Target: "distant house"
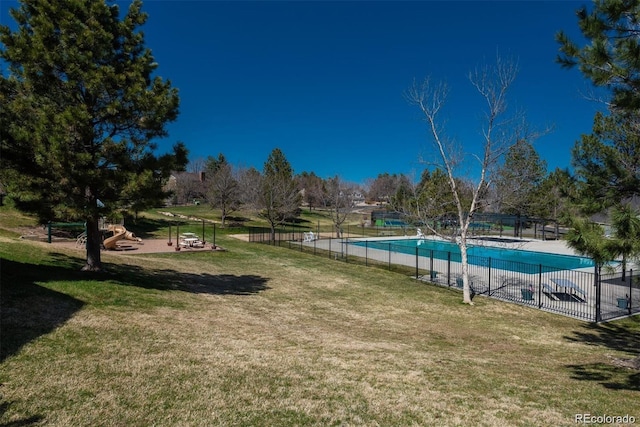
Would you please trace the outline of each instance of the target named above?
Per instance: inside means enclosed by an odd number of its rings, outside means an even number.
[[[167,205],[182,205],[186,204],[197,203],[205,197],[205,183],[206,179],[205,172],[180,172],[176,171],[171,173],[164,187],[165,191],[169,191],[173,194],[166,202]]]

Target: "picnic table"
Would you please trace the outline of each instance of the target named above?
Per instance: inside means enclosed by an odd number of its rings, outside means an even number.
[[[179,245],[186,248],[187,247],[199,247],[204,245],[204,244],[195,233],[184,233],[180,235],[180,240]]]

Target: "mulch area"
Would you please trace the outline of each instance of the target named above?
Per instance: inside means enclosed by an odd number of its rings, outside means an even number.
[[[167,240],[163,239],[146,239],[139,243],[132,241],[122,240],[117,243],[117,250],[105,251],[110,253],[133,254],[160,253],[178,253],[201,252],[210,252],[213,250],[224,250],[218,245],[216,249],[212,249],[212,244],[207,242],[203,248],[196,247],[182,248],[178,251],[175,250],[176,244],[174,240],[172,246],[167,245]],[[69,248],[74,248],[80,250],[85,250],[81,247],[78,247],[74,241],[59,241],[52,244],[63,246]]]

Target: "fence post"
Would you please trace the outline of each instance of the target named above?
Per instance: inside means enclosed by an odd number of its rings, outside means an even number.
[[[594,268],[596,270],[594,275],[596,291],[595,312],[595,321],[596,323],[601,321],[601,287],[600,272],[600,268],[597,264]]]
[[[538,308],[541,309],[542,307],[542,273],[543,269],[542,264],[539,264],[539,268],[538,287]]]
[[[416,252],[415,250],[416,258],[415,256],[416,264],[415,264],[416,280],[417,280],[419,276],[419,249],[417,245],[416,247]]]
[[[348,231],[347,234],[346,241],[343,242],[345,255],[345,263],[348,263],[348,241],[349,243]]]
[[[51,223],[51,221],[50,220],[47,224],[47,240],[50,245],[52,241]]]
[[[365,266],[369,267],[368,266],[368,240],[366,240],[365,243]]]
[[[488,260],[488,296],[491,296],[491,276],[492,271],[491,262],[491,257],[489,257]]]
[[[388,260],[388,268],[390,272],[391,270],[391,243],[388,243],[388,255],[389,253]]]
[[[430,252],[430,279],[433,281],[435,278],[435,274],[433,270],[433,249],[431,249]]]
[[[633,299],[632,299],[633,279],[634,281],[633,274],[633,269],[630,269],[629,274],[629,295],[627,303],[628,314],[631,315],[632,311],[632,303]]]
[[[447,252],[447,282],[448,286],[451,286],[451,251]]]

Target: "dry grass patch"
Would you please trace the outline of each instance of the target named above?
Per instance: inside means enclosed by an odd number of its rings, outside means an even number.
[[[6,412],[0,418],[2,424],[33,419],[49,425],[458,425],[502,426],[511,425],[573,425],[574,413],[629,413],[640,418],[637,388],[622,386],[636,374],[614,366],[606,382],[580,374],[579,367],[593,372],[595,363],[607,364],[612,356],[630,356],[628,351],[569,339],[586,326],[582,322],[478,297],[473,308],[460,304],[460,293],[426,285],[399,274],[349,265],[273,247],[252,245],[227,239],[227,253],[195,253],[188,256],[152,255],[129,257],[105,255],[109,270],[108,280],[80,280],[73,278],[36,277],[35,286],[82,301],[82,306],[54,328],[30,340],[3,361],[0,372]],[[606,385],[612,382],[622,385],[616,389]]]

